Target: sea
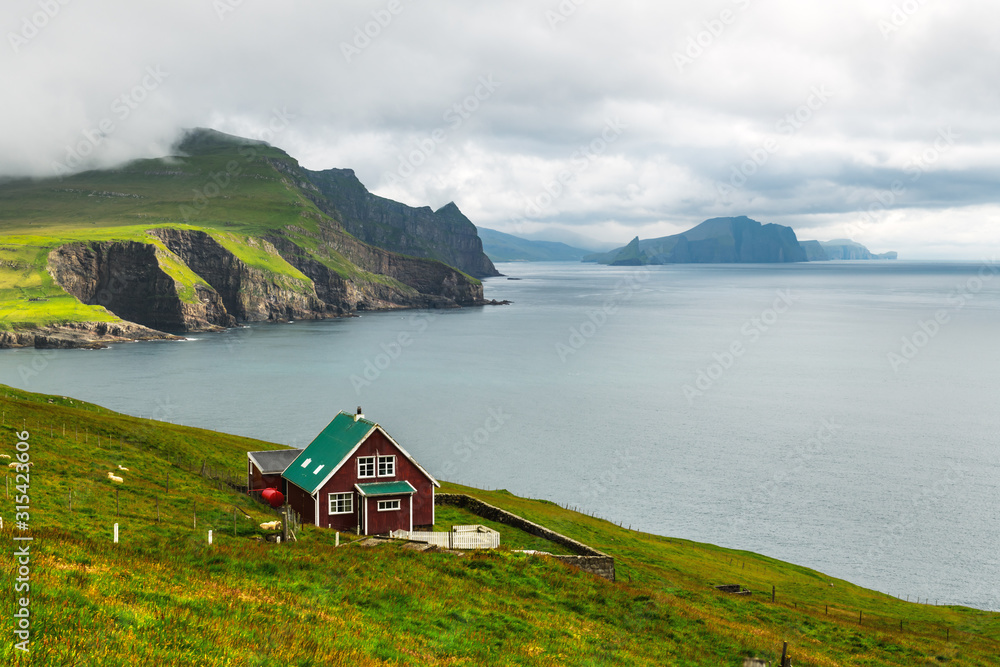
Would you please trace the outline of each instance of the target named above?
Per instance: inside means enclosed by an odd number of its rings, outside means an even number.
[[[855,261],[770,265],[686,265],[614,267],[572,263],[508,263],[497,265],[504,276],[485,280],[486,297],[511,304],[462,309],[379,312],[335,320],[253,325],[220,333],[192,334],[186,341],[121,344],[102,350],[0,351],[0,381],[27,390],[77,397],[129,414],[228,432],[302,448],[340,411],[362,408],[433,474],[445,480],[554,501],[638,530],[762,553],[906,599],[1000,610],[1000,263],[990,262]]]

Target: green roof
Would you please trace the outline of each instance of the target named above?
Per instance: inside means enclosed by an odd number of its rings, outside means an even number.
[[[416,493],[416,489],[407,481],[395,481],[391,482],[374,483],[356,484],[362,495],[367,497],[374,496],[378,496],[408,494]]]
[[[377,425],[363,418],[355,420],[355,415],[341,411],[334,419],[293,461],[282,474],[284,478],[311,494],[316,493],[324,481],[365,438]]]

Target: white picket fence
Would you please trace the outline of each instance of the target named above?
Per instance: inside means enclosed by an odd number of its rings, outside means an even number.
[[[500,543],[500,533],[483,525],[467,525],[465,526],[453,526],[452,532],[407,531],[401,530],[391,531],[390,536],[394,538],[423,542],[447,549],[491,549],[498,548]]]

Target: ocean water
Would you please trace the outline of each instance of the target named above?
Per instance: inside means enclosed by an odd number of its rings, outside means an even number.
[[[786,265],[611,267],[565,263],[512,263],[498,266],[508,276],[486,280],[487,298],[510,299],[513,305],[458,310],[374,313],[335,321],[262,324],[218,334],[196,334],[187,342],[126,344],[99,351],[0,351],[0,381],[30,390],[74,396],[128,413],[303,446],[339,411],[361,407],[434,474],[449,480],[553,500],[650,532],[760,552],[891,594],[1000,611],[1000,345],[1000,265],[988,263],[833,262]]]

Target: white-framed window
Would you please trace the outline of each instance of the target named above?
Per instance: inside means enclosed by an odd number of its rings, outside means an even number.
[[[369,456],[367,457],[358,457],[358,477],[361,478],[375,477],[375,456]]]
[[[384,500],[378,501],[378,511],[396,511],[400,510],[400,502],[399,498],[394,500]]]
[[[347,493],[333,493],[329,494],[329,514],[346,514],[353,513],[353,493],[349,492]]]
[[[388,477],[395,476],[395,455],[388,456],[378,456],[378,477]]]

